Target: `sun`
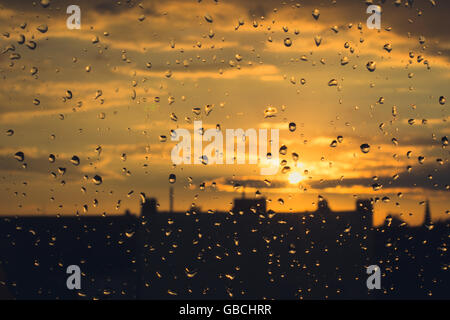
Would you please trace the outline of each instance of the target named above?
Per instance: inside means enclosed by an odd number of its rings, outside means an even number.
[[[300,173],[295,171],[296,172],[291,172],[288,177],[289,182],[292,184],[296,184],[300,182],[303,178]]]

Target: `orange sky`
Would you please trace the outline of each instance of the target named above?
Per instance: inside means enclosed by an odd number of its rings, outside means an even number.
[[[121,213],[128,208],[138,213],[140,192],[158,198],[162,209],[168,209],[169,174],[175,174],[175,210],[186,210],[193,203],[204,209],[230,210],[233,197],[240,196],[243,185],[249,198],[258,191],[269,200],[268,207],[276,211],[314,210],[318,194],[328,198],[331,208],[337,210],[353,209],[356,197],[377,197],[376,222],[382,222],[386,213],[399,213],[408,223],[417,224],[423,220],[423,200],[430,199],[433,219],[448,219],[450,177],[448,151],[441,140],[450,134],[448,104],[439,104],[439,96],[449,97],[450,24],[445,16],[450,4],[446,2],[415,1],[413,7],[383,3],[382,30],[368,30],[366,24],[365,1],[308,1],[295,2],[257,1],[180,1],[125,2],[53,1],[45,8],[37,3],[0,1],[1,48],[0,63],[1,87],[0,130],[0,200],[3,214],[82,214]],[[261,176],[258,165],[172,165],[169,154],[175,143],[170,141],[170,130],[185,128],[193,132],[193,120],[202,120],[205,128],[275,128],[280,129],[280,145],[287,146],[287,153],[279,158],[302,177],[300,183],[289,183],[289,173],[280,172],[274,176]],[[66,29],[66,6],[77,3],[81,9],[81,30]],[[275,117],[265,118],[264,112],[269,105],[277,109]],[[14,154],[20,151],[26,156],[23,162],[16,161]],[[376,62],[376,70],[370,73],[366,66],[369,61]],[[370,144],[369,153],[361,153],[360,144]],[[317,21],[311,14],[315,7],[321,11]],[[75,155],[81,160],[77,167],[69,161]],[[95,174],[103,177],[100,185],[93,184]],[[330,146],[338,136],[344,137],[335,147]],[[45,34],[36,29],[42,25],[49,27]],[[286,38],[292,39],[292,46],[283,45]],[[54,164],[48,161],[50,153],[56,156]],[[296,123],[296,130],[291,132],[288,125]],[[392,51],[384,50],[386,44],[392,45]],[[327,85],[334,78],[338,86]],[[293,152],[300,156],[297,162],[292,157]],[[205,105],[212,106],[212,111],[206,112]],[[200,114],[193,113],[193,108],[200,108]]]

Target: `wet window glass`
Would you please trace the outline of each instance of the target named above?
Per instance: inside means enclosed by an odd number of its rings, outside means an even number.
[[[177,0],[77,1],[38,0],[32,1],[0,1],[0,299],[418,299],[449,298],[449,196],[450,170],[448,161],[450,53],[449,18],[450,2],[442,0],[336,1]]]

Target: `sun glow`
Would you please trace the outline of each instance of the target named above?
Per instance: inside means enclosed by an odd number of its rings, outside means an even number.
[[[302,175],[298,172],[294,171],[289,174],[288,179],[291,184],[296,184],[303,180],[303,179]]]

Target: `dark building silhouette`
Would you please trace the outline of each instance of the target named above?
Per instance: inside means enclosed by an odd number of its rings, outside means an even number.
[[[319,195],[318,197],[317,208],[317,212],[322,213],[329,213],[331,211],[328,205],[328,201],[326,199]]]
[[[373,201],[369,199],[357,199],[354,211],[333,211],[324,197],[319,198],[317,210],[313,212],[267,212],[266,198],[250,199],[244,197],[234,200],[232,212],[203,212],[198,208],[184,212],[158,212],[157,199],[147,197],[141,205],[141,216],[129,213],[120,216],[24,217],[0,217],[0,297],[26,299],[247,299],[422,299],[430,298],[449,299],[448,247],[449,221],[435,221],[432,227],[410,227],[400,220],[390,217],[383,226],[373,227]],[[83,274],[81,291],[69,291],[65,285],[67,265],[79,265]],[[382,270],[381,290],[368,290],[366,286],[366,266],[377,264]],[[431,212],[428,204],[425,209],[425,221],[431,221]]]
[[[232,207],[232,212],[236,213],[245,212],[250,213],[250,212],[262,214],[266,214],[266,198],[263,197],[256,199],[245,198],[245,194],[243,191],[242,196],[242,198],[238,198],[234,199],[233,208]]]
[[[157,213],[157,200],[154,198],[145,198],[145,200],[142,204],[141,202],[141,217],[145,217],[143,218],[149,217]]]

